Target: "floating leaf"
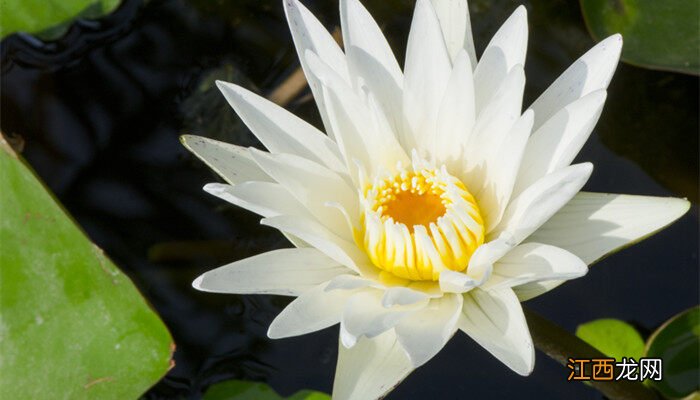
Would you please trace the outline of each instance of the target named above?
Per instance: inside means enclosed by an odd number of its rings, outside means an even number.
[[[700,389],[698,377],[700,376],[700,307],[696,307],[675,316],[665,323],[652,334],[647,342],[646,356],[663,359],[663,379],[659,381],[650,381],[650,383],[665,396],[671,398],[679,398],[691,395]]]
[[[635,328],[627,323],[616,319],[599,319],[580,325],[576,331],[576,335],[607,356],[620,360],[624,357],[632,357],[637,360],[644,355],[644,342],[641,336]]]
[[[238,380],[232,380],[216,384],[210,387],[205,394],[203,400],[300,400],[330,400],[330,396],[324,393],[307,390],[300,391],[289,397],[285,398],[280,396],[271,388],[267,385],[263,383]]]
[[[135,399],[162,377],[171,366],[172,340],[166,328],[126,276],[85,236],[0,135],[0,244],[0,280],[2,288],[0,292],[0,342],[1,346],[0,371],[0,399]]]
[[[65,32],[72,21],[78,18],[96,19],[109,13],[119,5],[120,0],[3,0],[0,16],[0,38],[15,32],[25,32],[33,34],[47,40],[58,38]]]
[[[623,47],[622,60],[631,64],[649,68],[696,74],[700,74],[700,2],[696,0],[580,0],[583,15],[591,35],[596,39],[600,40],[614,33],[622,33],[625,43]]]

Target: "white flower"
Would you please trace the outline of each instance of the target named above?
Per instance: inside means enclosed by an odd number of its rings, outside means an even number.
[[[270,325],[269,337],[282,338],[309,333],[340,323],[340,345],[333,397],[339,399],[371,399],[383,396],[411,372],[432,358],[459,329],[516,372],[527,376],[535,365],[533,345],[520,304],[588,271],[587,265],[666,226],[687,211],[689,202],[679,199],[579,192],[593,171],[590,163],[570,165],[596,124],[606,97],[606,89],[619,59],[622,41],[618,34],[605,39],[574,63],[522,114],[523,72],[528,34],[525,7],[519,7],[494,36],[478,63],[475,55],[466,0],[417,0],[403,72],[375,21],[357,0],[340,0],[344,51],[306,8],[295,0],[283,2],[298,53],[322,117],[327,135],[278,106],[238,86],[217,82],[228,101],[269,152],[232,145],[194,136],[183,136],[183,143],[230,184],[207,184],[205,191],[263,216],[262,223],[282,231],[296,247],[254,256],[205,273],[192,284],[199,290],[230,293],[262,293],[298,296]]]

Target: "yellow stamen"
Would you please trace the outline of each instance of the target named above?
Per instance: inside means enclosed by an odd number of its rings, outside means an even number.
[[[442,270],[465,271],[472,253],[484,242],[484,225],[477,203],[461,181],[447,173],[445,169],[424,168],[415,166],[411,169],[402,169],[394,176],[379,178],[365,190],[363,203],[362,228],[357,234],[357,242],[364,248],[374,265],[386,272],[399,278],[417,281],[437,281]]]

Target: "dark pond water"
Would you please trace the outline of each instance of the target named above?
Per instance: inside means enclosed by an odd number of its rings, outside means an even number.
[[[145,398],[198,398],[209,385],[230,378],[265,381],[285,395],[307,387],[330,392],[337,353],[337,327],[298,338],[274,341],[265,337],[266,327],[290,299],[281,297],[200,294],[189,287],[193,278],[216,265],[287,244],[281,236],[271,229],[259,227],[255,215],[226,206],[200,190],[204,184],[217,179],[179,145],[178,135],[187,131],[248,145],[258,145],[211,87],[212,77],[236,80],[267,94],[298,66],[279,1],[171,0],[127,0],[115,14],[100,22],[78,22],[62,40],[46,44],[25,36],[12,36],[0,43],[2,58],[2,132],[21,135],[25,142],[24,155],[92,238],[125,270],[164,319],[177,342],[176,366]],[[578,159],[593,161],[596,168],[586,190],[687,197],[695,203],[690,212],[671,228],[596,265],[589,274],[527,304],[572,332],[579,323],[605,316],[629,320],[646,333],[672,315],[698,303],[698,78],[620,65],[616,74],[601,122]],[[513,374],[464,335],[458,334],[437,357],[411,375],[388,399],[531,398],[601,398],[597,392],[583,385],[566,382],[566,370],[539,352],[534,373],[526,379]],[[527,73],[526,105],[594,42],[587,35],[576,1],[526,1],[531,29]],[[380,22],[402,60],[413,2],[408,0],[380,1],[364,2]],[[490,37],[519,1],[472,0],[471,7],[478,51],[485,47]],[[305,1],[330,29],[338,23],[336,1]],[[313,104],[303,94],[287,108],[319,124]]]

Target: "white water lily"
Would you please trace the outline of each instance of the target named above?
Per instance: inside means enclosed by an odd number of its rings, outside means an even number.
[[[340,0],[344,52],[312,14],[296,0],[283,1],[298,55],[319,109],[327,135],[273,103],[234,84],[217,82],[222,93],[268,152],[186,135],[182,142],[229,183],[205,185],[205,191],[263,216],[262,223],[282,231],[296,247],[268,252],[209,271],[195,280],[194,288],[210,292],[290,295],[298,297],[270,324],[269,337],[282,338],[309,333],[340,323],[340,345],[333,397],[339,399],[373,399],[383,396],[416,368],[430,360],[459,329],[516,372],[527,376],[534,367],[534,349],[520,302],[542,294],[566,280],[584,275],[591,263],[666,226],[686,212],[690,204],[682,199],[579,192],[593,171],[591,163],[570,164],[587,139],[601,114],[607,87],[619,59],[622,41],[618,34],[605,39],[576,61],[526,111],[522,112],[525,58],[528,33],[525,7],[519,7],[494,36],[477,63],[466,0],[418,0],[411,25],[403,72],[375,21],[357,0]]]

